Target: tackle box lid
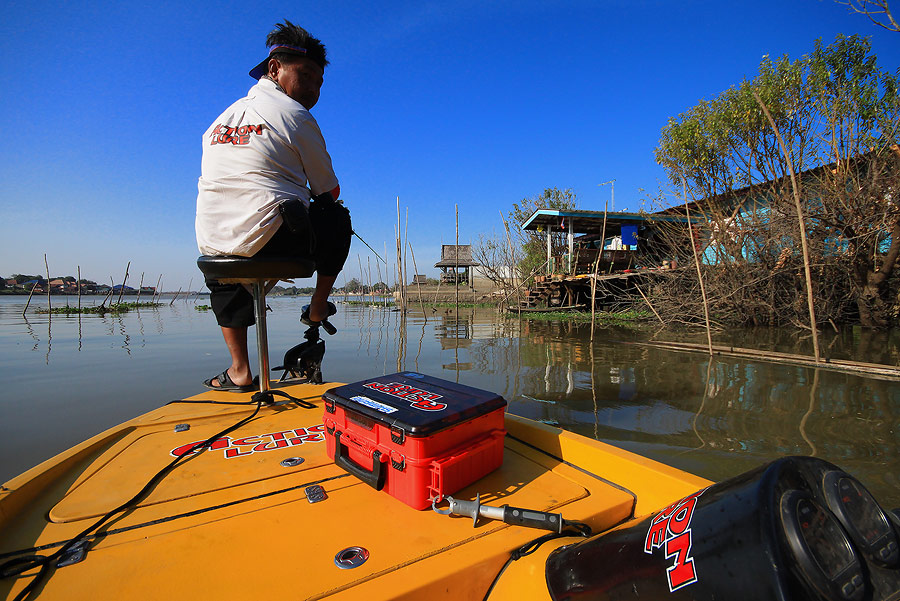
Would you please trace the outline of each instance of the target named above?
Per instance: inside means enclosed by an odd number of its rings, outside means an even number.
[[[491,412],[506,406],[506,400],[498,394],[411,371],[406,371],[383,376],[379,376],[333,388],[324,393],[326,408],[331,403],[353,412],[364,415],[385,425],[401,428],[409,436],[425,436]]]

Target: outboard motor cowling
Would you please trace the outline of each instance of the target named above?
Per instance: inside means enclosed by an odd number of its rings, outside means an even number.
[[[806,457],[787,457],[697,492],[648,517],[639,518],[586,541],[557,549],[548,557],[545,575],[553,600],[690,600],[879,601],[900,599],[900,554],[897,525],[856,479],[826,461]]]

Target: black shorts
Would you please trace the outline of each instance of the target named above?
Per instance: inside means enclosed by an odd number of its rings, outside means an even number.
[[[343,205],[331,202],[314,201],[310,206],[309,215],[316,241],[314,257],[317,274],[324,276],[336,276],[341,271],[349,253],[352,234],[352,227],[349,212]],[[255,320],[252,296],[243,284],[223,284],[213,279],[207,279],[206,284],[210,291],[210,302],[219,326],[233,328],[254,326]],[[307,257],[308,241],[299,239],[284,226],[281,226],[275,234],[255,256],[292,256]]]

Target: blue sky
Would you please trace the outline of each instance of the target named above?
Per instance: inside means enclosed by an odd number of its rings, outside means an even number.
[[[830,0],[681,1],[437,2],[161,2],[157,3],[13,2],[6,2],[0,30],[0,78],[4,136],[0,151],[0,274],[43,273],[45,252],[53,275],[81,273],[97,281],[121,280],[127,261],[132,263],[129,284],[136,285],[142,271],[151,285],[161,273],[166,290],[200,283],[193,226],[202,134],[218,114],[254,84],[246,72],[266,55],[264,37],[283,17],[303,26],[325,41],[331,62],[315,115],[324,133],[356,231],[375,248],[392,256],[398,195],[420,273],[434,275],[441,242],[453,243],[455,206],[459,207],[460,243],[475,242],[480,234],[502,231],[500,212],[548,187],[574,188],[582,209],[601,209],[611,190],[598,184],[615,178],[615,209],[639,210],[643,197],[666,183],[652,155],[666,120],[754,75],[763,55],[799,57],[811,51],[816,37],[830,43],[838,33],[870,35],[881,68],[894,72],[900,63],[900,33],[887,32]],[[356,277],[369,251],[355,239],[345,276]]]

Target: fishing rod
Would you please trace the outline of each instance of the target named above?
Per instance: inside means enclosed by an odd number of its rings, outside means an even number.
[[[354,230],[351,230],[353,235],[354,235],[368,247],[378,259],[382,261],[382,263],[386,264],[386,261],[380,257],[376,251]]]

